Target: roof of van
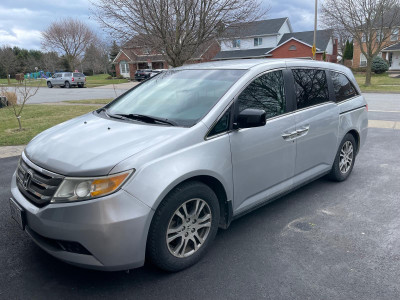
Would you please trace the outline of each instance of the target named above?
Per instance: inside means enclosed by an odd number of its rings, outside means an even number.
[[[271,65],[275,65],[280,63],[283,65],[288,64],[292,65],[295,64],[301,66],[326,68],[335,69],[339,69],[344,68],[343,66],[336,64],[319,61],[310,60],[306,59],[278,59],[269,58],[265,59],[244,59],[232,60],[216,61],[196,64],[192,64],[184,65],[175,69],[241,69],[245,70],[250,69],[256,66],[264,65],[266,66]]]

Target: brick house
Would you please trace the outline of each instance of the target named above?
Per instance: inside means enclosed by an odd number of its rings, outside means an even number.
[[[245,23],[244,24],[234,25],[226,31],[225,36],[220,41],[221,47],[221,51],[215,56],[214,60],[258,58],[312,58],[313,31],[299,32],[293,32],[292,27],[288,18],[279,18]],[[325,52],[327,62],[337,62],[337,42],[333,37],[332,30],[318,30],[316,47],[317,49],[316,59],[321,61]]]
[[[391,30],[391,33],[387,40],[384,43],[384,47],[378,55],[380,56],[389,62],[389,70],[400,70],[400,46],[399,31],[399,27],[396,27]],[[352,68],[362,68],[366,67],[367,62],[366,57],[362,54],[360,45],[354,39],[353,56],[353,61]],[[363,49],[365,49],[365,43],[362,44]],[[375,36],[374,39],[379,38],[379,36]]]
[[[144,45],[145,44],[138,39],[134,38],[124,45],[120,50],[118,54],[112,62],[115,66],[117,76],[121,75],[126,78],[134,78],[135,71],[139,69],[168,69],[169,65],[161,52],[150,48]],[[210,61],[220,50],[220,44],[215,40],[203,44],[198,49],[193,57],[186,64],[206,62]]]

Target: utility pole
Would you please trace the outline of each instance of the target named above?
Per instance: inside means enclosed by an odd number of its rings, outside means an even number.
[[[313,60],[317,59],[316,58],[316,40],[317,24],[317,18],[318,4],[318,0],[315,0],[315,12],[314,29],[314,35],[312,51],[313,56]]]

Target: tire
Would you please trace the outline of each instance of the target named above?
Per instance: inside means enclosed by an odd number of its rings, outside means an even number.
[[[51,82],[49,80],[47,83],[48,88],[52,88],[53,86]]]
[[[336,155],[332,168],[329,175],[330,179],[340,182],[346,180],[350,175],[352,171],[355,161],[357,150],[357,145],[354,136],[348,132],[345,136],[340,144],[339,148]]]
[[[64,88],[70,88],[70,83],[67,81],[66,81],[64,86],[66,87]]]
[[[78,84],[78,88],[83,88],[85,86],[82,84]]]
[[[147,256],[153,264],[162,269],[167,271],[174,272],[188,268],[199,261],[209,248],[217,232],[219,223],[220,211],[218,199],[212,189],[203,183],[196,181],[191,181],[182,184],[170,192],[161,203],[155,213],[150,228],[147,243]],[[186,220],[178,216],[177,211],[182,216],[186,217]],[[166,233],[169,228],[170,233]],[[186,215],[184,208],[186,206]],[[167,237],[170,239],[168,243]]]

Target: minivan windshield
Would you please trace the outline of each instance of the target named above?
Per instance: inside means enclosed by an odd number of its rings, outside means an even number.
[[[106,106],[108,115],[142,116],[146,116],[169,121],[178,126],[190,127],[195,124],[210,111],[210,110],[235,82],[244,74],[246,70],[188,70],[185,69],[181,70],[171,70],[163,72],[142,83],[130,92]]]

